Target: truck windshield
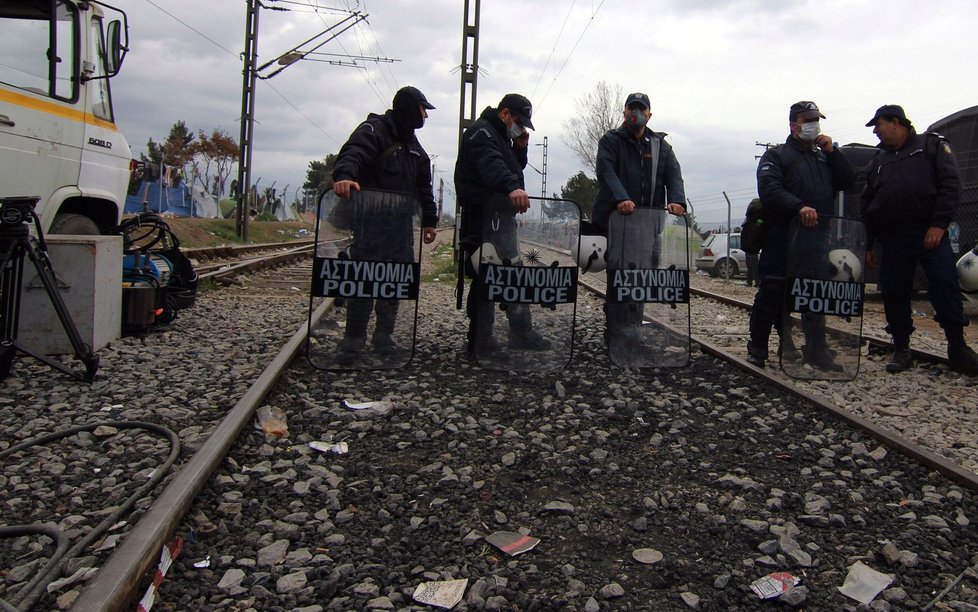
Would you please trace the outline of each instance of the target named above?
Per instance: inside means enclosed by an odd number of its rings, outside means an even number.
[[[78,40],[79,34],[78,13],[73,4],[64,0],[49,1],[37,0],[0,0],[0,40],[4,41],[4,50],[0,63],[0,82],[35,93],[74,102],[78,96],[78,80],[75,76],[78,63]]]

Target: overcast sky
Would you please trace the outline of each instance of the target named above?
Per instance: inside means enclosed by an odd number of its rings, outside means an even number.
[[[481,3],[478,109],[494,105],[510,90],[527,95],[534,105],[532,145],[548,139],[547,192],[555,192],[583,166],[561,141],[562,125],[574,114],[576,101],[600,80],[651,96],[653,129],[666,132],[683,169],[687,193],[702,224],[726,219],[724,191],[733,199],[735,226],[755,192],[756,142],[782,142],[787,134],[787,109],[796,100],[815,100],[826,116],[821,129],[840,143],[878,143],[866,123],[880,104],[899,103],[920,131],[940,118],[978,103],[978,83],[971,63],[978,55],[978,4],[972,0],[865,0],[485,0]],[[418,135],[435,162],[436,178],[445,180],[446,211],[454,204],[452,176],[457,151],[463,0],[263,0],[267,6],[292,9],[288,12],[261,10],[259,28],[259,64],[272,59],[347,16],[336,8],[359,11],[368,18],[319,51],[396,59],[394,63],[361,62],[363,69],[302,60],[257,87],[252,177],[263,186],[289,187],[289,201],[304,181],[308,162],[335,152],[368,112],[384,112],[398,87],[414,84],[437,106]],[[129,17],[130,51],[112,87],[118,121],[136,155],[146,152],[146,139],[163,140],[174,122],[182,119],[193,131],[219,128],[238,138],[246,2],[242,0],[116,0]],[[541,194],[541,175],[527,167],[527,191]],[[529,163],[542,170],[543,147],[532,147]]]

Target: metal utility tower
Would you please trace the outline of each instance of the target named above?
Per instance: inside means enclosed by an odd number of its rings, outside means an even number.
[[[463,27],[462,61],[460,65],[461,82],[460,89],[459,144],[460,146],[463,131],[476,120],[478,61],[480,6],[481,0],[464,0]]]
[[[543,147],[542,176],[542,189],[541,194],[543,198],[547,198],[547,165],[548,145],[547,136],[544,136],[542,146]]]
[[[236,234],[244,241],[248,240],[249,203],[251,172],[251,159],[253,136],[255,96],[258,32],[258,0],[248,0],[245,33],[245,45],[243,55],[243,75],[241,121],[239,143],[239,156],[236,199],[237,201],[235,222]]]

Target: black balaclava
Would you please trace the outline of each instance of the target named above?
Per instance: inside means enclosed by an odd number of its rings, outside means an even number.
[[[422,93],[416,88],[409,86],[399,89],[393,99],[392,108],[394,118],[402,135],[410,135],[414,130],[423,127],[424,119],[419,104],[427,108],[433,108]]]

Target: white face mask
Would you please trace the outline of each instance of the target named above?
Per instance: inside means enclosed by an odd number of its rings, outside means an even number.
[[[521,125],[514,121],[508,128],[508,135],[510,139],[515,140],[524,134],[525,130]]]
[[[802,141],[811,143],[815,141],[816,137],[820,134],[820,123],[816,121],[814,122],[800,124],[800,129],[798,133],[798,136]]]

